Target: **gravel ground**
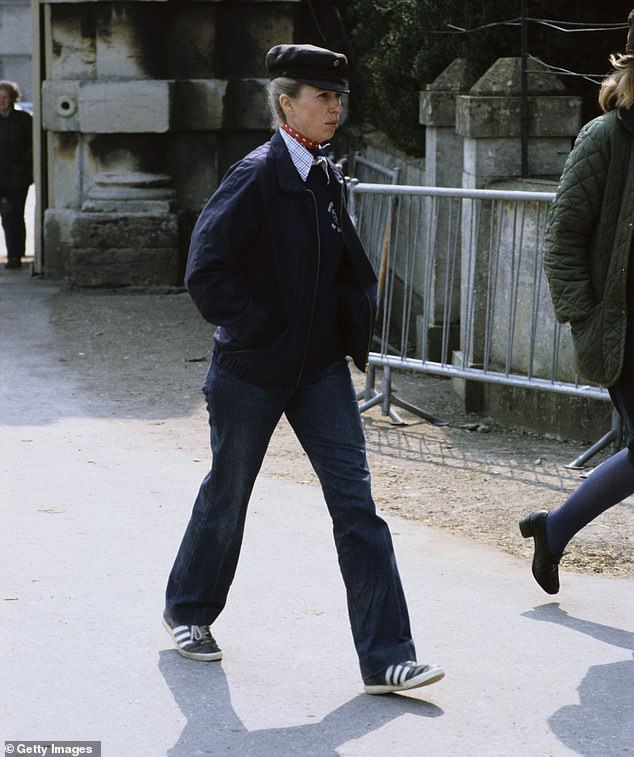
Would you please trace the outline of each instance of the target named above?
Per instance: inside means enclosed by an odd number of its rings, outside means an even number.
[[[448,379],[398,374],[394,382],[402,397],[449,421],[447,426],[435,426],[406,412],[400,413],[407,425],[395,426],[375,408],[363,414],[375,495],[379,507],[479,541],[490,543],[509,553],[530,557],[530,543],[520,537],[516,522],[524,514],[536,508],[553,508],[581,483],[583,473],[564,467],[585,449],[583,445],[505,429],[484,418],[464,414]],[[187,449],[203,468],[208,459],[207,421],[200,389],[206,370],[212,331],[195,310],[187,294],[180,291],[99,292],[62,290],[53,300],[52,318],[59,356],[88,395],[86,410],[102,417],[147,419],[156,434],[171,434],[175,447]],[[567,569],[615,575],[634,575],[634,497],[606,512],[572,541],[561,565]],[[284,419],[276,430],[263,469],[264,474],[318,485],[306,458]],[[355,373],[359,388],[363,387],[363,374]]]

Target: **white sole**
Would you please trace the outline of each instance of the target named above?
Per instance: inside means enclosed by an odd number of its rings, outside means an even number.
[[[189,659],[200,661],[218,661],[222,659],[222,650],[215,653],[205,653],[189,652],[183,649],[179,646],[171,628],[164,618],[161,619],[164,627],[172,639],[176,647],[176,651],[182,656]]]
[[[376,695],[401,692],[425,686],[430,685],[442,679],[445,675],[444,671],[439,667],[433,666],[427,671],[413,678],[401,685],[365,685],[364,688],[367,694]]]

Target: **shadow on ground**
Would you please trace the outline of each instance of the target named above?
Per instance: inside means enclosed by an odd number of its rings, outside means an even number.
[[[624,745],[630,744],[634,752],[634,689],[631,684],[634,679],[634,659],[629,659],[609,664],[591,666],[578,688],[580,704],[563,706],[547,720],[553,732],[568,748],[585,757],[602,757],[607,754],[628,754],[633,752],[624,751]],[[536,607],[524,616],[538,621],[557,624],[612,646],[634,653],[634,632],[593,622],[571,616],[555,602]]]
[[[296,757],[301,754],[310,757],[338,757],[340,747],[349,741],[359,739],[379,729],[394,719],[406,714],[421,718],[433,718],[444,714],[439,707],[421,698],[403,696],[369,697],[364,694],[355,697],[329,713],[319,721],[288,727],[249,730],[234,710],[227,680],[221,664],[204,665],[184,659],[172,649],[160,652],[159,668],[178,706],[186,719],[186,723],[178,741],[167,753],[172,757],[190,757],[195,754],[273,755],[277,757]]]

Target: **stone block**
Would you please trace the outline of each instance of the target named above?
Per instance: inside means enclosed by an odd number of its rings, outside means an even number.
[[[421,91],[419,98],[419,123],[429,126],[453,126],[455,122],[456,100],[455,94],[435,91]]]
[[[503,57],[496,60],[491,66],[473,85],[470,90],[470,94],[477,96],[488,96],[517,97],[522,94],[522,57]],[[565,91],[565,86],[551,71],[548,67],[533,58],[528,58],[527,63],[526,87],[528,95],[553,96],[563,95]]]
[[[521,175],[521,143],[519,138],[508,139],[494,138],[484,138],[474,139],[464,138],[464,170],[462,184],[465,188],[480,188],[486,183],[502,178]],[[571,147],[569,138],[551,138],[528,141],[528,164],[530,176],[559,176]]]
[[[79,110],[80,130],[85,133],[164,133],[169,131],[172,96],[174,82],[161,80],[137,80],[133,81],[103,82],[81,82],[79,89]]]
[[[95,9],[97,4],[85,3],[74,7],[63,2],[63,4],[50,4],[51,18],[51,35],[44,40],[47,47],[46,58],[49,63],[47,74],[50,79],[75,79],[90,80],[96,78]]]
[[[84,147],[80,135],[74,132],[51,132],[46,135],[49,159],[48,168],[48,190],[50,206],[60,208],[70,208],[79,209],[82,199],[82,185],[87,179],[87,167],[82,165],[85,158]]]
[[[235,129],[252,130],[259,129],[266,130],[270,128],[271,118],[268,95],[268,79],[239,79],[229,81],[227,85],[223,117],[223,128],[228,129]]]
[[[536,390],[528,390],[515,387],[496,385],[484,385],[482,411],[507,427],[527,432],[548,433],[560,439],[591,443],[595,442],[611,429],[612,404],[607,401],[562,395]]]
[[[82,205],[82,211],[128,215],[133,214],[145,214],[160,216],[174,212],[176,196],[169,175],[140,172],[100,172],[94,178],[94,183]]]
[[[74,285],[89,287],[158,286],[175,286],[180,283],[179,258],[180,231],[177,217],[174,213],[155,216],[132,214],[126,216],[102,213],[88,213],[71,210],[47,209],[44,216],[44,267],[47,278],[57,279],[68,278]]]
[[[209,198],[219,182],[218,165],[218,136],[212,132],[184,132],[172,133],[167,152],[167,169],[172,178],[177,194],[180,207],[197,214]]]
[[[431,84],[427,85],[426,89],[434,91],[451,92],[455,94],[468,91],[473,85],[477,78],[464,58],[456,58],[441,72]]]
[[[112,80],[132,80],[146,78],[151,70],[155,74],[150,78],[167,78],[156,70],[160,65],[160,41],[164,19],[158,14],[154,13],[151,4],[146,2],[118,4],[102,1],[98,13],[95,14],[96,26],[95,34],[97,79],[105,81]]]
[[[463,138],[455,133],[455,129],[447,127],[427,127],[426,134],[425,185],[432,186],[460,187],[463,168]]]
[[[44,247],[43,268],[47,279],[64,279],[67,273],[67,265],[72,245],[72,227],[77,212],[69,209],[47,209],[44,213],[43,227]]]
[[[172,248],[157,248],[140,250],[136,247],[112,249],[92,248],[83,248],[74,246],[70,252],[69,269],[69,276],[73,284],[80,287],[178,286],[178,260],[177,251]]]
[[[439,127],[454,126],[455,120],[456,96],[461,93],[466,93],[476,80],[464,59],[456,58],[431,84],[427,85],[426,90],[420,93],[419,102],[419,122],[424,125]]]
[[[188,130],[203,131],[216,130],[222,128],[224,108],[223,104],[227,88],[227,82],[223,80],[207,79],[209,80],[188,80],[176,81],[174,89],[173,122],[174,129],[183,131]]]
[[[519,137],[521,133],[521,97],[489,96],[474,96],[470,94],[458,96],[456,102],[456,132],[464,137],[481,138],[499,137],[497,138]],[[574,136],[578,132],[581,122],[581,98],[565,96],[561,97],[528,97],[528,132],[530,137]]]
[[[117,250],[136,249],[140,251],[172,247],[177,248],[178,236],[177,219],[175,215],[123,214],[119,213],[81,212],[76,215],[72,228],[72,241],[77,248],[88,249]]]
[[[169,25],[169,33],[162,36],[162,50],[170,78],[200,80],[208,79],[215,75],[215,64],[217,15],[224,4],[207,2],[183,4],[185,3],[174,4],[173,9],[166,8],[164,12],[166,21]],[[152,12],[156,13],[156,8]]]
[[[76,80],[49,80],[42,81],[41,91],[42,95],[41,107],[42,119],[42,125],[45,130],[57,132],[76,132],[80,130],[78,106],[80,81]]]
[[[245,3],[226,2],[221,4],[222,8],[217,15],[216,40],[216,55],[217,75],[221,78],[257,78],[266,76],[264,60],[267,52],[273,45],[284,42],[290,42],[294,39],[295,23],[293,16],[295,9],[291,10],[282,3],[273,2]]]
[[[81,212],[74,215],[70,231],[71,243],[66,264],[69,278],[76,286],[97,287],[150,286],[176,286],[179,282],[179,236],[178,219],[175,214],[153,216],[145,214],[114,214]]]

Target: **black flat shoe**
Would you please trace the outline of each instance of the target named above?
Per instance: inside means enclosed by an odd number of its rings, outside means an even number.
[[[534,554],[532,564],[532,572],[535,579],[544,591],[549,594],[557,594],[560,588],[558,572],[558,567],[562,554],[552,555],[548,548],[546,534],[546,519],[548,512],[544,510],[534,511],[519,522],[520,534],[525,538],[534,537]]]

